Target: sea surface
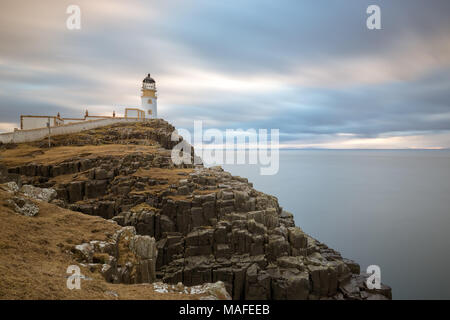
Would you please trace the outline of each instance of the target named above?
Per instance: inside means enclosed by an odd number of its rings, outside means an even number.
[[[294,214],[296,225],[315,238],[359,263],[363,272],[370,265],[380,265],[382,282],[391,285],[394,299],[450,299],[450,150],[398,150],[394,151],[374,150],[281,150],[280,155],[280,165],[278,174],[271,176],[260,176],[258,165],[223,165],[224,169],[235,175],[247,177],[257,190],[277,196],[282,207]]]

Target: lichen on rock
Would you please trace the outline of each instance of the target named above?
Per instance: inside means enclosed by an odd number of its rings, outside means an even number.
[[[22,215],[30,217],[36,216],[39,212],[39,207],[30,200],[26,198],[19,196],[15,196],[7,200],[8,203],[15,212]]]

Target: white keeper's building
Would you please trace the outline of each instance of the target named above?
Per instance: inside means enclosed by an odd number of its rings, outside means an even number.
[[[55,127],[73,123],[77,123],[86,121],[102,119],[119,118],[137,119],[142,120],[148,118],[152,119],[157,118],[157,92],[155,80],[148,74],[142,82],[141,93],[141,108],[131,107],[125,107],[123,117],[116,117],[115,111],[112,112],[112,116],[92,115],[86,109],[84,117],[76,118],[68,118],[61,117],[59,113],[56,115],[20,115],[20,129],[23,130],[43,128],[48,126]]]

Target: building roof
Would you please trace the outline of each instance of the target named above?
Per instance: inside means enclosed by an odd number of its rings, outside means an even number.
[[[144,78],[143,83],[155,83],[155,81],[152,77],[151,79],[150,72],[145,79]]]

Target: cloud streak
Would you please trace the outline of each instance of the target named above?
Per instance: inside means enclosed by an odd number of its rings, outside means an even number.
[[[150,71],[156,80],[159,91],[159,115],[180,127],[191,129],[195,120],[205,120],[205,127],[230,128],[280,128],[282,145],[291,147],[410,148],[450,147],[450,42],[449,1],[378,1],[382,10],[382,30],[370,31],[365,28],[365,8],[374,1],[285,1],[281,3],[270,1],[232,1],[220,2],[202,1],[78,1],[82,11],[82,30],[69,32],[65,27],[67,1],[41,1],[37,2],[4,0],[0,14],[0,130],[7,131],[17,125],[20,114],[60,113],[69,116],[79,116],[87,107],[91,113],[105,114],[114,111],[120,113],[124,106],[140,106],[139,85],[144,75]]]

